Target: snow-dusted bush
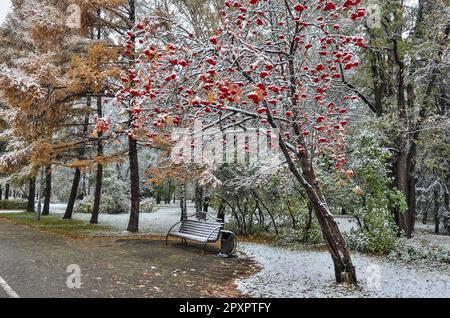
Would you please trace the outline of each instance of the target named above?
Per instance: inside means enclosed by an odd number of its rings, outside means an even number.
[[[143,213],[149,213],[156,212],[156,201],[152,198],[146,198],[140,201],[140,212]]]
[[[118,200],[110,195],[108,194],[104,194],[101,196],[100,207],[100,213],[114,214],[118,214],[127,212],[128,208],[128,203],[123,200]],[[88,196],[79,202],[76,212],[81,213],[92,213],[94,204],[94,196]]]
[[[344,234],[347,244],[350,248],[364,253],[377,254],[388,254],[394,249],[396,240],[395,237],[395,233],[393,229],[389,227],[377,227],[368,232],[366,229],[360,229],[352,231],[348,234]]]
[[[443,263],[450,264],[450,251],[447,250],[441,247],[427,248],[414,246],[405,240],[400,240],[395,246],[394,250],[387,256],[391,259],[398,260],[398,259],[403,260],[408,262],[420,260],[429,261],[439,262]]]
[[[356,132],[353,138],[350,146],[352,150],[351,161],[350,167],[354,175],[354,187],[353,191],[358,197],[358,203],[352,212],[356,216],[360,223],[361,228],[346,235],[346,239],[348,244],[351,248],[362,252],[378,254],[387,254],[394,248],[396,237],[396,229],[391,210],[395,206],[402,212],[406,210],[406,202],[403,194],[399,191],[391,188],[392,182],[390,162],[391,155],[389,151],[382,146],[383,142],[380,136],[363,127]]]

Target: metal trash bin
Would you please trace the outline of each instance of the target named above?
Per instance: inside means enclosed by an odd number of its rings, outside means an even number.
[[[229,231],[221,231],[221,245],[220,254],[230,256],[234,254],[236,250],[237,245],[237,241],[236,237],[234,233]]]

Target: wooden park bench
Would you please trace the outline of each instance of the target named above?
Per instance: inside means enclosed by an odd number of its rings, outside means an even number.
[[[187,240],[195,241],[203,243],[203,250],[206,255],[206,248],[208,243],[215,243],[220,240],[222,234],[222,248],[221,253],[230,255],[236,250],[236,238],[233,232],[223,230],[225,223],[218,219],[207,213],[204,213],[212,219],[212,221],[208,221],[206,217],[204,221],[191,219],[190,218],[197,215],[197,214],[187,217],[188,218],[175,224],[169,231],[166,237],[166,245],[168,245],[168,237],[174,237],[181,238],[183,243],[187,245]],[[177,225],[180,225],[178,231],[173,231]],[[225,242],[224,237],[228,237],[228,242]]]

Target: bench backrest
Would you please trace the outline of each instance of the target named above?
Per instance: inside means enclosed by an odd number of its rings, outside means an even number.
[[[191,220],[184,220],[181,224],[179,232],[196,236],[201,237],[206,239],[209,235],[209,239],[214,241],[218,240],[220,233],[224,226],[224,223],[210,222],[206,222]]]

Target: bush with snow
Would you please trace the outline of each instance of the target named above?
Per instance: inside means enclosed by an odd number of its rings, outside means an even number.
[[[393,250],[396,242],[394,230],[388,227],[378,227],[368,231],[365,229],[360,229],[352,231],[348,234],[344,234],[347,243],[350,248],[356,250],[360,252],[372,254],[387,254]]]
[[[129,204],[123,200],[118,200],[110,195],[108,194],[102,194],[100,202],[100,213],[115,214],[119,214],[127,212]],[[78,203],[76,211],[78,213],[92,213],[94,204],[94,196],[91,195],[86,197]]]
[[[146,198],[140,201],[140,212],[143,213],[149,213],[156,212],[156,203],[155,199],[151,198]]]
[[[414,246],[413,243],[405,239],[401,239],[396,243],[395,247],[392,251],[388,256],[388,258],[397,260],[401,260],[409,262],[421,260],[426,261],[434,261],[434,262],[450,264],[450,251],[441,247],[424,248],[423,246]]]

